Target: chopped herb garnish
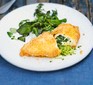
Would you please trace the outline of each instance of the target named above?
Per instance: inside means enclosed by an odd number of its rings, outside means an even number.
[[[51,63],[53,61],[48,61]]]
[[[25,42],[25,37],[23,36],[19,37],[18,36],[18,40],[20,40],[24,42]]]
[[[83,46],[81,46],[81,45],[77,47],[79,48]]]
[[[7,33],[10,38],[11,38],[13,34],[14,33],[8,32]]]
[[[66,56],[66,55],[70,55],[74,54],[74,50],[75,52],[74,48],[68,45],[62,45],[60,46],[61,54],[61,55]]]

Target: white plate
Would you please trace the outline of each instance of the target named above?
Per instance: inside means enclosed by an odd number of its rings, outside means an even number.
[[[74,25],[79,26],[79,28],[81,36],[80,40],[78,45],[82,45],[82,47],[76,51],[76,55],[68,56],[63,59],[65,60],[59,59],[55,59],[43,58],[27,57],[20,57],[19,54],[20,49],[23,45],[24,43],[20,41],[15,40],[11,40],[7,35],[7,30],[8,32],[11,27],[15,27],[18,28],[18,25],[21,20],[28,19],[32,20],[34,19],[33,14],[38,4],[28,5],[29,6],[24,6],[13,11],[6,15],[0,22],[0,52],[3,58],[12,64],[18,67],[20,67],[28,70],[41,71],[51,71],[65,68],[73,65],[77,63],[86,57],[92,49],[93,45],[93,41],[92,37],[93,35],[93,31],[92,24],[90,22],[84,15],[77,11],[73,9],[63,5],[48,3],[44,3],[44,9],[47,10],[57,9],[58,13],[58,17],[61,19],[62,18],[67,18],[67,23],[70,23]],[[83,50],[83,54],[80,54],[80,50]],[[33,37],[33,35],[30,36]],[[85,34],[84,36],[82,35]],[[53,62],[50,62],[51,61]]]

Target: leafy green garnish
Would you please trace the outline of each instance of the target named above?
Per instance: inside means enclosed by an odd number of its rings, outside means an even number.
[[[10,32],[12,33],[16,33],[16,29],[14,28],[10,28]]]
[[[7,32],[7,34],[13,41],[15,38],[15,37],[12,32]]]
[[[57,14],[57,10],[52,10],[53,14],[52,12],[52,16],[57,16],[58,12]]]
[[[44,5],[40,3],[37,7],[37,9],[35,11],[34,16],[38,16],[36,17],[41,16],[45,13],[41,12],[43,11],[42,6]]]
[[[7,31],[7,35],[11,38],[13,34],[14,33],[8,32]]]
[[[18,36],[18,40],[20,40],[24,42],[25,42],[25,37],[24,36],[20,36],[19,38]]]
[[[57,14],[57,10],[52,10],[52,12],[48,11],[45,13],[43,7],[42,9],[43,5],[44,4],[38,4],[37,8],[36,9],[34,14],[35,18],[36,19],[30,22],[30,20],[24,20],[19,23],[19,29],[18,27],[17,32],[23,36],[28,36],[30,33],[31,32],[35,34],[37,36],[43,32],[46,31],[51,31],[56,27],[63,22],[65,23],[67,21],[66,18],[60,20],[57,16],[58,12]]]
[[[12,36],[11,39],[14,40],[15,38],[15,36]]]
[[[29,34],[31,31],[31,26],[30,22],[27,22],[23,24],[18,28],[20,29],[17,29],[17,32],[22,35],[25,36],[29,35]]]
[[[34,27],[32,31],[32,33],[34,33],[37,37],[39,33],[38,34],[38,29]]]
[[[82,47],[83,46],[79,45],[78,48]]]
[[[40,5],[39,3],[34,13],[34,15],[35,19],[31,21],[29,19],[23,20],[19,23],[19,26],[17,30],[15,29],[10,29],[10,32],[14,34],[15,33],[17,32],[18,33],[22,36],[25,37],[27,37],[31,32],[37,36],[41,34],[43,32],[47,31],[51,31],[55,28],[60,24],[62,23],[66,23],[67,19],[66,21],[66,18],[62,19],[59,19],[57,15],[58,14],[57,10],[55,10],[49,11],[51,10],[45,11],[43,8],[43,4],[40,3]],[[9,32],[8,34],[10,35]],[[23,39],[22,41],[24,41]]]
[[[28,22],[30,22],[30,20],[28,19],[24,20],[23,20],[19,23],[19,27],[25,23]]]

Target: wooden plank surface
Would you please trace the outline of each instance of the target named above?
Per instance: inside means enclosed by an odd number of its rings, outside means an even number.
[[[33,2],[33,3],[40,2],[49,2],[62,4],[66,5],[75,9],[83,13],[85,16],[89,18],[89,19],[92,23],[93,25],[93,0],[36,0],[30,1],[32,0],[26,0],[26,4],[29,4]],[[3,0],[0,0],[0,6],[2,1]],[[1,15],[0,16],[1,17],[5,15],[5,14]]]

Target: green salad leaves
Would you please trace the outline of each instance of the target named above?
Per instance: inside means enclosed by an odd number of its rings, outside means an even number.
[[[32,21],[28,20],[30,19],[24,20],[23,20],[19,23],[19,27],[20,28],[16,29],[16,32],[20,34],[20,35],[17,39],[25,42],[25,39],[31,32],[37,36],[43,32],[46,31],[51,31],[55,28],[60,24],[62,23],[66,23],[67,19],[66,18],[62,19],[59,19],[57,15],[58,14],[57,10],[51,10],[53,11],[48,10],[50,11],[45,11],[43,8],[43,4],[38,4],[38,5],[35,11],[34,15],[35,19]],[[8,34],[9,35],[11,35],[12,33],[12,35],[14,34],[9,31]],[[10,37],[12,36],[8,36]]]

